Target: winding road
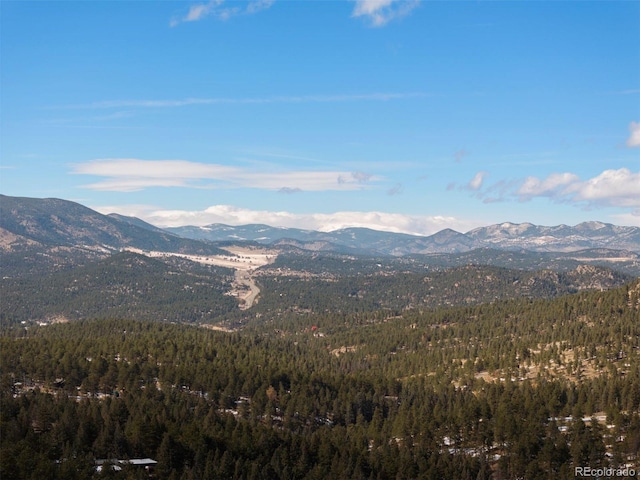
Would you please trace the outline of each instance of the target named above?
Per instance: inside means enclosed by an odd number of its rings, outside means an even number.
[[[235,281],[238,286],[244,286],[249,289],[248,293],[238,295],[238,297],[241,301],[240,308],[244,310],[251,308],[255,300],[259,294],[260,290],[251,275],[252,271],[250,270],[236,270],[235,275]]]

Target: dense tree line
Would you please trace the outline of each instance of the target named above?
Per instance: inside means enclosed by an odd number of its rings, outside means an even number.
[[[99,477],[136,478],[140,471],[94,473],[94,458],[155,457],[158,478],[462,478],[573,478],[573,466],[615,466],[636,462],[640,444],[640,286],[638,282],[612,291],[583,293],[551,300],[513,300],[484,305],[433,310],[313,315],[282,314],[233,334],[203,328],[159,322],[105,319],[26,329],[4,328],[0,342],[1,390],[0,402],[0,478],[82,478]]]

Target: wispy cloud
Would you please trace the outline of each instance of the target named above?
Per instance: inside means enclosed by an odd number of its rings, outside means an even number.
[[[484,179],[488,174],[488,172],[482,171],[478,171],[474,176],[468,183],[466,186],[467,189],[475,191],[479,190],[482,187]]]
[[[256,0],[248,3],[246,9],[246,13],[251,14],[256,13],[269,8],[272,6],[275,0]]]
[[[629,213],[615,214],[611,215],[611,216],[616,224],[623,225],[636,226],[640,227],[640,209],[637,209]]]
[[[348,182],[354,180],[357,182],[361,183],[365,183],[372,179],[372,175],[366,172],[358,171],[356,172],[351,172],[349,177],[351,177],[345,180],[341,178],[338,180],[342,181],[346,181]]]
[[[238,1],[232,2],[231,6],[223,0],[211,0],[205,3],[196,4],[191,6],[185,15],[173,17],[170,21],[170,26],[175,27],[181,23],[198,21],[210,16],[220,20],[225,21],[235,16],[244,15],[251,15],[271,7],[275,0],[257,0],[246,2],[240,2]]]
[[[324,103],[366,101],[384,101],[401,100],[421,98],[429,95],[419,92],[395,93],[383,93],[351,94],[317,95],[285,96],[234,98],[193,98],[158,100],[113,100],[94,102],[86,104],[68,105],[61,107],[68,109],[110,109],[133,108],[173,108],[193,106],[231,104],[267,104],[290,103]]]
[[[46,118],[42,118],[39,122],[47,128],[74,129],[126,130],[141,130],[147,128],[141,124],[134,124],[125,120],[135,117],[137,113],[132,109],[119,109],[115,108],[110,110],[100,109],[90,109],[85,107],[73,106],[64,106],[52,107],[50,106],[45,109],[56,111],[56,115]],[[83,108],[81,112],[70,112],[70,110]],[[65,112],[61,117],[59,114],[60,110]]]
[[[288,194],[293,194],[298,193],[303,191],[299,188],[283,187],[278,190],[279,193]]]
[[[209,17],[222,21],[226,21],[236,16],[251,15],[270,8],[276,0],[229,1],[223,0],[210,0],[206,2],[191,5],[185,14],[174,16],[169,23],[170,27],[175,27],[182,23],[196,22]],[[355,0],[355,5],[351,17],[364,18],[374,27],[381,27],[393,20],[401,18],[407,15],[419,5],[420,0]]]
[[[187,22],[197,21],[209,15],[211,11],[222,3],[221,1],[211,1],[205,4],[200,4],[191,6],[187,14],[183,17],[182,21]]]
[[[640,94],[640,89],[626,89],[628,90],[624,90],[612,92],[611,93],[615,95],[633,95]]]
[[[629,126],[630,135],[626,142],[627,147],[632,148],[640,147],[640,123],[631,122]]]
[[[146,160],[126,158],[100,159],[72,165],[71,173],[79,175],[87,175],[104,178],[96,182],[84,185],[85,188],[102,191],[117,191],[126,192],[137,191],[152,187],[213,188],[247,188],[264,189],[289,193],[305,191],[352,190],[368,188],[372,183],[382,179],[377,176],[363,172],[335,171],[316,170],[312,171],[278,171],[272,168],[262,170],[217,164],[209,164],[177,160]]]
[[[395,19],[401,18],[407,15],[419,5],[419,0],[356,0],[356,4],[352,13],[352,17],[362,17],[368,20],[371,26],[376,27],[381,27]]]
[[[395,185],[387,190],[387,194],[390,196],[400,195],[403,191],[404,190],[404,186],[400,183],[396,183]]]
[[[385,231],[423,235],[430,235],[447,227],[458,231],[465,232],[482,225],[479,221],[448,216],[425,216],[373,211],[340,211],[332,213],[294,213],[283,211],[251,210],[228,205],[214,205],[202,210],[195,211],[185,210],[167,210],[141,205],[95,206],[93,208],[103,213],[119,213],[125,215],[135,216],[160,227],[171,227],[189,225],[202,226],[214,223],[237,225],[264,223],[275,226],[328,231],[349,227],[362,227]]]
[[[468,154],[467,150],[463,148],[454,152],[454,158],[456,163],[460,163],[464,157],[466,157]]]

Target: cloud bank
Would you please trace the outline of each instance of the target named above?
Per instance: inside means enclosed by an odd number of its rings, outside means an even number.
[[[200,211],[174,210],[164,210],[142,205],[132,205],[130,206],[101,206],[92,208],[105,214],[117,212],[123,215],[135,216],[160,227],[171,227],[189,225],[202,226],[214,223],[220,223],[229,225],[264,224],[281,227],[288,227],[322,231],[330,231],[350,227],[364,227],[384,231],[422,235],[430,235],[448,227],[463,232],[482,226],[480,222],[447,216],[420,216],[395,213],[377,212],[342,211],[333,213],[317,213],[299,214],[283,211],[252,210],[228,205],[214,205]]]

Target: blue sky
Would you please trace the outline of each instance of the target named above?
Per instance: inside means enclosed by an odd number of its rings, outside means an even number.
[[[349,225],[429,235],[446,227],[460,231],[504,221],[572,225],[589,220],[640,226],[640,1],[406,1],[384,0],[332,1],[215,1],[210,2],[98,1],[1,2],[1,104],[0,191],[6,195],[66,198],[99,210],[134,215],[160,226],[257,223],[329,230]]]

